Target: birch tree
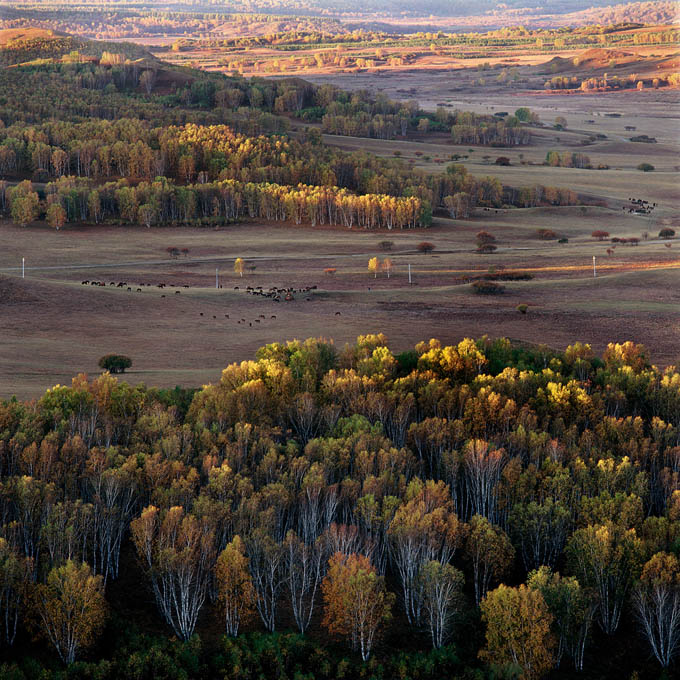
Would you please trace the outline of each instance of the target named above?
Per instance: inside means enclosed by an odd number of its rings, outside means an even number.
[[[654,655],[663,668],[668,668],[680,649],[680,560],[673,554],[661,552],[655,554],[644,566],[640,580],[634,591],[633,602],[640,625]]]
[[[209,522],[185,513],[182,507],[176,506],[162,512],[154,506],[148,506],[137,519],[131,523],[132,539],[150,580],[157,605],[165,621],[181,639],[188,640],[193,633],[200,610],[205,601],[214,564],[214,530]]]

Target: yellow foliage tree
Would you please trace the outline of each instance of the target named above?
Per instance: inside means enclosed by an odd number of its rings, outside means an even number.
[[[242,277],[245,266],[245,263],[243,259],[239,257],[235,260],[234,267],[234,271]]]
[[[251,576],[249,572],[249,560],[245,553],[245,548],[242,540],[237,534],[218,557],[216,567],[216,576],[218,591],[218,598],[224,614],[227,634],[233,637],[237,637],[240,624],[250,619],[254,614],[255,594]]]
[[[377,273],[380,267],[378,258],[376,257],[372,257],[374,258],[369,259],[368,266],[369,273],[370,272],[374,274],[374,278],[377,278]]]
[[[36,607],[41,625],[41,631],[54,646],[61,660],[68,664],[72,663],[80,649],[90,646],[104,625],[107,610],[102,577],[93,575],[90,567],[86,563],[78,564],[70,560],[65,565],[51,570],[47,578],[47,583],[36,586],[35,599]]]
[[[503,666],[513,666],[521,670],[520,679],[525,680],[538,680],[554,666],[554,639],[551,633],[553,618],[540,591],[529,589],[524,584],[517,588],[501,585],[495,590],[488,593],[481,603],[482,619],[487,624],[486,637],[486,646],[479,654],[480,658],[492,664]]]

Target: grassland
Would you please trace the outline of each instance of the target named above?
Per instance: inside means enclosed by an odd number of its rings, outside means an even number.
[[[81,226],[55,232],[39,226],[24,230],[4,222],[0,227],[0,307],[3,319],[3,351],[0,357],[2,395],[37,396],[47,385],[65,382],[78,372],[96,373],[98,357],[109,352],[126,353],[135,361],[128,380],[164,386],[201,384],[218,378],[225,364],[253,354],[256,348],[271,341],[310,336],[332,337],[340,345],[361,333],[385,331],[396,349],[406,349],[426,335],[451,343],[465,336],[507,336],[517,341],[562,347],[577,340],[589,342],[599,351],[609,342],[631,339],[647,343],[654,361],[662,366],[678,361],[680,290],[680,243],[668,248],[653,237],[636,247],[619,246],[612,257],[604,253],[609,244],[592,240],[591,229],[609,226],[616,235],[639,235],[653,218],[618,215],[618,211],[602,208],[555,208],[480,212],[474,219],[463,221],[437,219],[431,229],[421,232],[384,233],[248,224],[218,230],[120,228]],[[506,283],[505,295],[492,297],[475,295],[460,277],[483,274],[491,267],[528,271],[535,277],[531,281]],[[296,294],[294,301],[278,303],[246,293],[245,286],[319,287],[308,294]],[[498,252],[490,256],[474,254],[475,233],[483,228],[498,236]],[[391,276],[374,279],[366,270],[367,259],[390,256],[395,266]],[[570,239],[567,244],[539,241],[535,230],[546,225]],[[257,267],[240,278],[232,270],[237,255]],[[173,260],[164,253],[168,244],[190,249],[188,256]],[[432,255],[419,254],[415,246],[425,238],[437,245]],[[128,283],[124,288],[81,285],[81,280]],[[384,254],[378,243],[385,238],[393,241],[392,251]],[[592,255],[598,256],[599,277],[592,279]],[[15,267],[27,256],[26,279]],[[515,310],[521,302],[530,306],[526,316]],[[215,268],[220,270],[221,289],[215,289]],[[408,263],[412,268],[413,285],[408,285]],[[329,266],[338,269],[332,276],[323,272]]]

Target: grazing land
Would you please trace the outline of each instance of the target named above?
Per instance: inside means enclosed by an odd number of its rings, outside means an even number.
[[[397,350],[407,350],[426,334],[448,343],[485,334],[562,349],[577,339],[601,351],[610,341],[640,340],[649,345],[652,360],[662,367],[678,360],[680,245],[655,238],[663,219],[626,214],[616,208],[586,207],[483,211],[466,222],[437,218],[430,229],[411,232],[367,231],[251,223],[218,229],[69,226],[57,232],[44,227],[27,230],[4,222],[0,229],[0,268],[4,330],[0,377],[4,396],[36,397],[48,385],[67,382],[77,372],[96,373],[98,357],[117,350],[135,358],[128,380],[163,386],[197,385],[216,380],[225,364],[246,358],[268,341],[320,336],[333,338],[339,347],[365,332],[384,332]],[[504,295],[488,297],[475,294],[464,278],[486,275],[490,270],[530,272],[533,280],[506,282]],[[247,293],[246,287],[319,287],[308,293],[294,293],[295,300],[277,302]],[[498,250],[492,255],[475,254],[476,233],[484,229],[497,236]],[[597,228],[622,238],[640,237],[639,246],[618,245],[610,256],[611,244],[590,237]],[[382,271],[376,279],[367,269],[367,261],[374,256],[394,262],[389,280]],[[540,241],[537,230],[548,227],[570,242]],[[239,277],[232,269],[237,256],[257,268]],[[165,251],[168,244],[190,249],[189,254],[172,260]],[[426,239],[437,247],[430,255],[417,252],[417,244]],[[27,255],[26,279],[17,278],[23,254]],[[83,280],[103,281],[107,287],[81,286]],[[215,289],[215,268],[220,270],[221,291]],[[598,277],[593,280],[592,257],[597,256]],[[379,245],[384,239],[394,242],[390,252]],[[520,303],[530,306],[527,315],[518,313]],[[408,264],[412,264],[412,286],[408,285]],[[124,288],[111,287],[109,283],[127,281]]]

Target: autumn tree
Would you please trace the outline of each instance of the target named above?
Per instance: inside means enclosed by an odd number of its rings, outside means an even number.
[[[336,553],[329,561],[329,568],[322,584],[322,590],[324,601],[324,611],[323,624],[330,633],[348,637],[354,649],[360,651],[363,661],[368,659],[381,627],[388,623],[391,618],[391,610],[395,596],[386,590],[383,576],[379,576],[367,557],[361,555]]]
[[[655,657],[664,668],[669,667],[680,649],[680,561],[675,554],[658,552],[643,567],[642,574],[633,594],[633,602],[640,625]]]
[[[56,202],[49,205],[46,214],[46,218],[49,226],[57,230],[64,226],[66,219],[66,212],[60,203]]]
[[[217,586],[218,599],[224,614],[227,634],[233,637],[237,636],[241,624],[250,620],[255,612],[255,599],[252,578],[249,572],[249,560],[245,553],[245,545],[237,534],[221,553],[217,559],[215,571]]]
[[[268,631],[273,632],[276,626],[276,614],[280,595],[285,582],[283,566],[284,553],[282,545],[276,541],[263,527],[258,527],[246,536],[247,551],[250,559],[250,567],[255,593],[255,604],[263,624]]]
[[[34,190],[30,181],[26,180],[20,183],[15,187],[8,191],[10,211],[13,221],[20,226],[25,226],[37,219],[40,214],[40,203],[38,195]]]
[[[73,663],[79,651],[90,646],[103,627],[106,617],[107,608],[101,576],[94,576],[86,563],[79,564],[69,560],[65,565],[52,569],[48,574],[46,583],[36,586],[35,595],[35,604],[41,627],[41,632],[55,648],[61,660],[68,664]]]
[[[318,539],[312,543],[307,543],[301,540],[291,529],[287,534],[283,544],[285,576],[295,621],[301,633],[304,634],[310,624],[316,603],[317,592],[320,586],[323,575],[325,552],[322,539]]]
[[[389,279],[392,271],[393,264],[390,258],[385,258],[382,263],[381,267],[383,271],[387,274],[387,278]]]
[[[420,572],[426,563],[435,560],[443,564],[449,563],[464,538],[465,528],[453,511],[453,503],[447,486],[442,482],[413,480],[407,489],[406,500],[397,510],[388,530],[390,554],[401,583],[404,608],[409,622],[413,625],[420,625],[425,596],[426,581],[419,578]]]
[[[11,646],[14,642],[16,635],[18,621],[24,605],[29,584],[32,580],[33,574],[33,567],[32,560],[23,556],[7,542],[4,538],[0,538],[0,604],[2,635],[5,643]]]
[[[557,572],[552,572],[549,567],[543,566],[529,574],[527,581],[527,587],[540,591],[553,617],[553,631],[557,644],[555,657],[558,667],[564,654],[570,656],[577,671],[583,671],[584,655],[597,605],[592,593],[583,588],[575,577],[563,577]]]
[[[462,605],[462,589],[464,581],[463,574],[450,564],[432,560],[423,565],[420,570],[418,577],[421,582],[424,596],[424,603],[425,619],[429,627],[433,647],[438,648],[444,645],[451,631],[452,621]]]
[[[242,278],[245,267],[245,263],[243,259],[239,257],[235,260],[234,267],[234,272],[238,274]]]
[[[518,669],[520,673],[519,677],[524,680],[539,680],[554,665],[554,651],[555,643],[551,630],[553,618],[540,591],[528,588],[523,584],[516,588],[500,585],[496,590],[489,592],[481,603],[482,619],[486,625],[486,647],[479,653],[479,657],[491,664]]]
[[[470,521],[469,530],[465,547],[465,554],[472,570],[475,598],[478,605],[487,591],[491,582],[500,580],[509,568],[514,558],[514,549],[508,537],[501,528],[492,524],[484,517],[475,514]]]
[[[571,570],[578,577],[579,582],[593,589],[598,595],[598,621],[603,631],[610,635],[616,631],[627,595],[640,570],[643,551],[643,546],[634,529],[628,530],[609,522],[605,524],[591,526],[575,531],[570,538],[566,548]]]
[[[377,278],[377,273],[380,267],[378,257],[374,257],[369,259],[368,266],[368,271],[374,274],[374,278]]]
[[[153,506],[147,506],[139,517],[131,523],[132,538],[139,557],[150,579],[157,605],[165,621],[181,639],[187,640],[191,637],[201,608],[205,601],[212,571],[214,566],[214,531],[209,518],[198,518],[185,512],[182,507],[176,506],[163,511]]]

